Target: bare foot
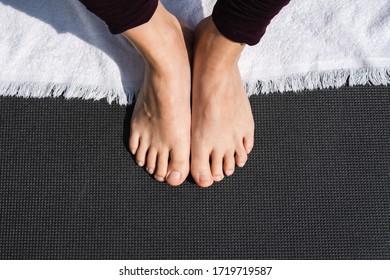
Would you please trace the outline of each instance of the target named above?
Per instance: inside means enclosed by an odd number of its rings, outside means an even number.
[[[155,179],[159,181],[166,181],[171,185],[176,186],[181,184],[186,178],[189,172],[191,111],[190,106],[190,95],[191,79],[189,59],[187,51],[185,37],[191,38],[193,33],[159,3],[158,7],[150,21],[140,26],[126,31],[122,34],[131,41],[145,60],[145,72],[143,84],[137,99],[131,121],[129,145],[130,150],[134,155],[139,166],[144,166],[149,173],[154,175]]]
[[[195,32],[195,41],[192,89],[192,123],[191,146],[191,173],[197,184],[203,187],[208,187],[215,181],[219,181],[233,173],[236,165],[240,167],[244,166],[254,143],[254,122],[249,101],[245,91],[237,64],[244,45],[230,41],[219,33],[210,17],[203,20],[198,26]]]

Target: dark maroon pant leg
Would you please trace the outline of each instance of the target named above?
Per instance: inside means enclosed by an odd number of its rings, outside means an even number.
[[[273,17],[278,14],[283,7],[288,4],[290,0],[218,0],[215,6],[212,14],[212,18],[217,28],[224,36],[233,41],[243,43],[250,45],[254,45],[258,43],[260,39],[264,34],[267,27]]]
[[[158,5],[158,0],[78,0],[81,2],[93,13],[105,21],[111,33],[118,34],[132,28],[148,22],[153,15]]]
[[[266,28],[272,19],[290,0],[218,0],[213,11],[212,18],[218,29],[224,36],[236,42],[245,43],[249,45],[256,45],[265,32]],[[112,33],[116,34],[121,33],[128,29],[138,26],[149,21],[156,9],[158,4],[158,0],[80,0],[89,10],[105,21]]]

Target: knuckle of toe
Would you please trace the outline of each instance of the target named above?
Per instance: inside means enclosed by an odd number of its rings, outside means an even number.
[[[241,160],[246,160],[247,156],[247,154],[243,153],[241,153],[236,156]]]

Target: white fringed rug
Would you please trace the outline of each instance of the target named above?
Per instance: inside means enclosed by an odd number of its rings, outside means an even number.
[[[6,96],[41,97],[58,96],[73,97],[98,100],[104,98],[109,102],[115,101],[123,105],[133,102],[143,76],[143,61],[128,41],[120,35],[111,35],[102,21],[92,14],[77,0],[31,0],[0,0],[0,95]],[[318,0],[292,0],[272,21],[259,44],[245,49],[240,61],[240,69],[247,88],[248,95],[275,92],[296,91],[361,84],[386,85],[390,83],[390,0],[346,0],[340,1]],[[211,14],[215,0],[192,0],[170,1],[162,1],[171,12],[185,20],[193,27],[203,18]]]

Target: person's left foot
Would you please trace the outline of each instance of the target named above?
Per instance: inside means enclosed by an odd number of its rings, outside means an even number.
[[[190,96],[191,77],[188,50],[192,33],[183,23],[171,14],[160,4],[160,3],[156,11],[148,23],[126,31],[124,35],[133,43],[145,60],[145,74],[143,83],[134,108],[130,126],[129,150],[134,154],[138,165],[145,167],[148,173],[153,174],[155,179],[160,182],[165,181],[174,187],[183,183],[189,172],[191,115]]]

